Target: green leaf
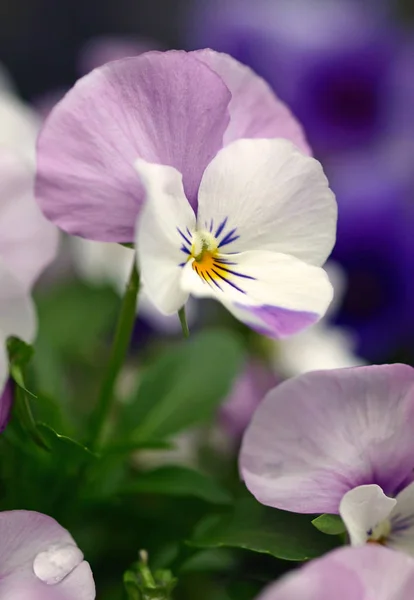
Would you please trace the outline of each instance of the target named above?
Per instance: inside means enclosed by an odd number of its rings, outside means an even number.
[[[342,534],[346,532],[346,528],[340,516],[332,514],[323,514],[318,517],[312,520],[312,524],[320,531],[325,534],[332,535],[338,535]]]
[[[208,516],[199,523],[189,544],[198,547],[235,547],[272,555],[278,558],[293,561],[303,561],[317,557],[337,546],[335,538],[324,535],[314,528],[308,516],[278,510],[266,507],[258,503],[254,498],[244,497],[237,501],[233,511],[225,514]]]
[[[91,452],[87,447],[65,435],[61,435],[49,426],[43,423],[38,423],[38,428],[42,435],[42,436],[47,442],[53,452],[62,456],[62,459],[77,463],[96,459],[98,456]]]
[[[193,555],[184,562],[181,566],[179,573],[204,572],[226,572],[233,568],[237,563],[232,551],[222,548],[214,549],[202,550]]]
[[[170,436],[186,428],[209,420],[230,389],[243,364],[244,354],[241,340],[230,331],[216,330],[201,333],[164,352],[146,371],[133,401],[126,405],[120,423],[122,431],[133,433],[134,440],[161,439]]]
[[[25,366],[31,359],[34,353],[33,347],[20,339],[15,337],[10,337],[7,342],[7,345],[9,360],[12,365],[15,364],[21,366]]]
[[[170,465],[162,467],[149,471],[138,474],[136,480],[131,484],[122,488],[121,493],[131,494],[140,493],[162,494],[163,495],[185,497],[195,497],[214,504],[227,504],[231,503],[231,496],[217,483],[212,479],[205,475],[197,471],[181,466]]]
[[[119,297],[114,290],[107,286],[100,286],[92,287],[75,280],[60,285],[44,294],[40,294],[36,297],[39,319],[39,338],[35,345],[41,347],[45,344],[66,355],[84,356],[89,355],[100,342],[105,334],[111,331],[114,322],[119,301]]]

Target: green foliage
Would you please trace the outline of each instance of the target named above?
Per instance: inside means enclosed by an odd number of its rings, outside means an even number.
[[[128,435],[136,440],[146,440],[167,438],[187,428],[209,420],[230,389],[235,378],[240,371],[244,358],[244,352],[240,339],[228,330],[207,331],[193,336],[176,347],[164,351],[147,369],[135,395],[125,407],[120,418],[120,431],[123,437]]]
[[[181,466],[170,465],[161,467],[154,470],[141,473],[138,474],[135,480],[119,491],[124,494],[138,494],[142,493],[159,494],[165,495],[195,497],[214,504],[227,504],[231,503],[231,496],[216,482],[211,478],[197,471]]]
[[[340,516],[331,514],[324,514],[312,520],[312,524],[321,532],[329,535],[338,535],[342,534],[346,532],[346,528]]]
[[[192,546],[203,547],[235,547],[272,555],[278,558],[293,561],[303,561],[317,557],[338,545],[332,537],[325,536],[313,527],[308,516],[291,513],[266,507],[260,504],[252,497],[243,496],[236,503],[232,510],[223,514],[217,514],[209,515],[200,522],[189,542]]]

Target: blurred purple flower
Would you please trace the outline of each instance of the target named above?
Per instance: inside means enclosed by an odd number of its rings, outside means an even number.
[[[377,542],[414,555],[414,438],[412,434],[414,425],[414,369],[405,365],[385,365],[313,372],[285,382],[269,393],[259,406],[244,437],[240,456],[241,472],[248,488],[261,503],[284,510],[305,513],[340,513],[348,531],[352,545],[362,545],[368,542]]]
[[[335,320],[339,324],[355,331],[358,339],[357,352],[371,360],[383,360],[400,345],[402,340],[414,331],[414,285],[409,274],[414,272],[414,206],[410,202],[414,187],[414,176],[406,145],[388,143],[385,147],[368,152],[336,157],[331,163],[327,162],[327,170],[333,188],[337,196],[339,213],[336,245],[332,257],[341,264],[347,275],[347,289],[341,306]]]
[[[10,416],[11,409],[13,404],[13,384],[11,380],[9,380],[4,389],[2,395],[0,392],[0,434],[4,431],[8,423]]]
[[[196,205],[198,188],[204,170],[219,149],[240,138],[265,138],[283,137],[294,141],[299,148],[307,152],[308,148],[300,126],[287,109],[273,94],[264,81],[229,57],[208,51],[192,53],[172,51],[164,53],[154,52],[112,63],[95,70],[80,81],[55,108],[41,131],[38,146],[37,198],[42,209],[51,220],[68,233],[99,241],[130,242],[134,241],[134,226],[144,200],[144,190],[133,164],[139,157],[151,162],[173,166],[183,174],[184,187],[191,204]]]
[[[414,596],[414,561],[410,558],[401,554],[380,546],[369,545],[362,548],[341,548],[307,564],[284,577],[279,581],[267,587],[256,600],[396,600],[411,600]]]
[[[208,46],[229,53],[242,62],[249,65],[269,82],[280,97],[288,104],[304,125],[312,145],[319,151],[347,147],[374,139],[381,130],[387,115],[384,94],[388,87],[392,60],[394,55],[395,36],[390,19],[384,18],[383,11],[349,0],[259,0],[255,3],[248,0],[219,0],[200,4],[189,27],[192,47]]]
[[[83,560],[83,556],[70,534],[53,519],[40,513],[20,510],[0,512],[0,600],[95,600],[95,585],[89,564]]]
[[[229,395],[225,400],[220,410],[219,419],[224,429],[230,437],[236,441],[239,441],[250,421],[254,412],[265,395],[270,389],[276,386],[278,380],[274,373],[262,361],[252,358],[246,364],[242,372],[236,380]]]

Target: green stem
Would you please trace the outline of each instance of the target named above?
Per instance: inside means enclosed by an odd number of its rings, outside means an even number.
[[[139,275],[135,259],[120,310],[110,357],[106,370],[99,397],[98,403],[92,423],[92,434],[91,449],[96,450],[101,444],[106,424],[111,411],[114,398],[114,390],[119,373],[124,363],[130,342],[132,331],[136,316],[136,310],[137,298],[140,284]]]
[[[178,313],[180,321],[182,328],[183,334],[185,338],[188,338],[190,334],[188,325],[186,317],[185,306],[183,306],[179,311]]]

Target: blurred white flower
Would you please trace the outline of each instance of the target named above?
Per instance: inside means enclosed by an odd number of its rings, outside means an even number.
[[[0,73],[0,398],[8,377],[8,364],[6,348],[7,337],[16,336],[30,343],[35,338],[36,326],[35,310],[30,295],[31,288],[43,270],[56,256],[59,236],[57,228],[44,218],[34,199],[35,145],[39,123],[34,113],[14,95],[12,87]]]
[[[346,285],[346,275],[338,264],[330,262],[325,267],[334,289],[334,298],[325,317],[320,321],[306,330],[283,341],[283,343],[273,345],[273,363],[278,373],[286,377],[291,377],[314,370],[344,368],[366,364],[364,360],[355,354],[356,340],[352,333],[341,328],[332,326],[329,322],[329,318],[336,313],[342,300]]]

